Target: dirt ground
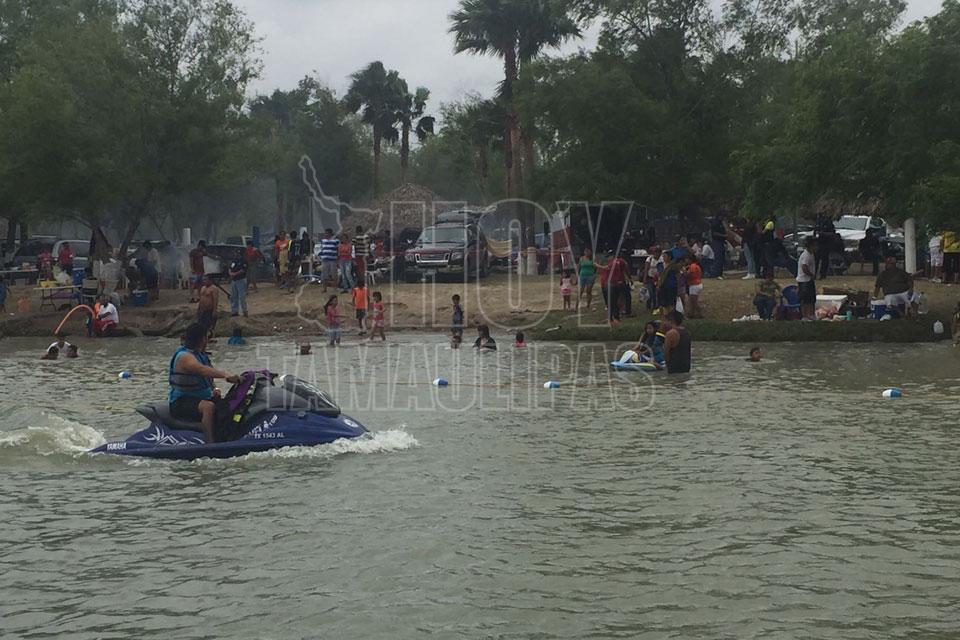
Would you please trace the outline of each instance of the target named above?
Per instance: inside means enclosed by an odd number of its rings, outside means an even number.
[[[534,326],[551,312],[551,321],[562,308],[558,276],[519,277],[502,273],[496,273],[478,282],[384,283],[369,287],[371,292],[381,291],[386,306],[388,331],[409,330],[441,331],[449,327],[452,315],[451,295],[461,295],[469,324],[485,323],[501,327]],[[349,319],[346,328],[356,327],[350,295],[332,289],[325,294],[319,285],[303,285],[290,294],[270,284],[262,284],[248,295],[250,318],[231,317],[227,294],[221,293],[218,335],[227,335],[238,325],[249,336],[279,334],[320,335],[323,331],[323,305],[331,295],[339,295],[342,312]],[[176,337],[194,317],[195,305],[188,303],[189,292],[182,290],[162,290],[160,301],[147,307],[122,306],[120,324],[137,334]],[[6,304],[6,316],[0,323],[0,336],[50,336],[68,308],[39,310],[40,295],[31,288],[12,288]],[[706,280],[702,304],[707,319],[725,322],[753,312],[752,301],[757,281],[743,281],[742,274],[730,273],[725,280]],[[949,318],[960,299],[960,286],[936,284],[920,279],[916,288],[927,296],[931,317]],[[818,282],[819,286],[872,292],[874,278],[868,276],[845,276]],[[602,325],[604,318],[602,300],[596,288],[592,310],[580,312],[578,323]],[[75,334],[83,331],[82,313],[76,313],[69,322],[67,330]],[[32,310],[27,313],[17,313],[17,301],[24,296],[30,297]],[[792,282],[788,276],[777,281],[784,286]]]

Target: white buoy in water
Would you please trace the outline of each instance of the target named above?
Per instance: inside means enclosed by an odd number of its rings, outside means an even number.
[[[561,386],[559,382],[555,381],[549,381],[544,383],[544,385],[543,385],[545,389],[559,389]]]
[[[442,378],[438,378],[433,381],[432,385],[439,387],[445,387],[449,385],[449,383],[446,379]]]
[[[121,371],[118,375],[118,379],[123,380],[129,379],[132,377],[132,373],[127,370],[123,370],[125,371]]]
[[[895,388],[890,388],[883,391],[882,396],[885,398],[901,398],[903,394],[901,389]]]

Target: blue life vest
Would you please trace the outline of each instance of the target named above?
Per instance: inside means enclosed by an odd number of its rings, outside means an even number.
[[[193,351],[185,347],[180,347],[172,357],[169,368],[169,400],[171,404],[182,397],[193,397],[203,399],[209,399],[213,397],[213,385],[211,379],[195,374],[180,373],[176,371],[176,365],[180,357],[186,353],[191,353],[201,364],[212,367],[210,357],[205,353]]]
[[[665,341],[665,336],[662,332],[658,331],[655,336],[652,348],[654,362],[660,365],[665,365],[665,360],[663,352],[663,348]]]

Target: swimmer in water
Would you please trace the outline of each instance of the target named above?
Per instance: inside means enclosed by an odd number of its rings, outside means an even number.
[[[762,361],[762,357],[763,355],[761,350],[759,347],[755,347],[750,350],[749,354],[748,361],[756,363]]]
[[[66,334],[62,331],[57,333],[55,342],[51,343],[46,352],[47,356],[53,355],[50,357],[45,357],[42,359],[55,360],[61,354],[69,358],[68,351],[72,346],[75,350],[77,348],[73,345],[66,341]],[[56,350],[56,354],[52,353]]]
[[[69,344],[66,351],[66,358],[78,358],[79,356],[78,349],[77,345]]]
[[[299,343],[298,349],[300,356],[306,356],[311,354],[312,346],[308,341],[303,341]]]
[[[49,348],[46,353],[41,356],[41,360],[57,360],[59,356],[59,349],[54,345]]]
[[[491,337],[488,325],[478,325],[478,336],[473,347],[483,352],[488,351],[497,351],[496,341]]]
[[[514,347],[517,348],[522,348],[527,346],[525,342],[525,337],[523,332],[518,331],[515,336],[515,340]]]

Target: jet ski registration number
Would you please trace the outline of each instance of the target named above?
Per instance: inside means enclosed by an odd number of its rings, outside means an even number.
[[[285,439],[286,437],[284,433],[280,432],[263,432],[251,434],[254,439]]]

